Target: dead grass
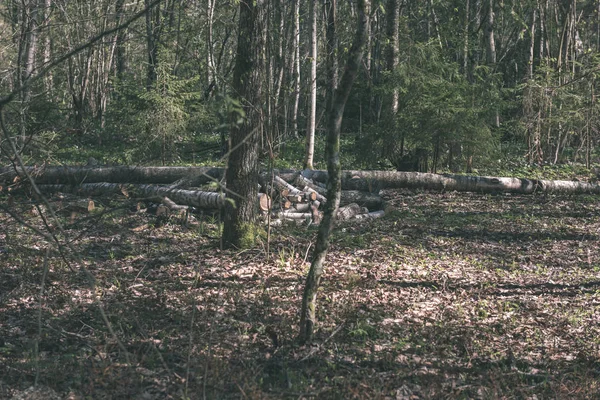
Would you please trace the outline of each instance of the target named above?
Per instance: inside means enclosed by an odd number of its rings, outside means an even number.
[[[587,399],[600,397],[600,205],[596,197],[575,197],[456,194],[435,194],[393,191],[386,194],[395,211],[382,220],[341,225],[336,231],[320,294],[318,339],[313,346],[298,347],[296,339],[300,300],[315,232],[304,227],[277,228],[273,233],[269,261],[263,248],[242,252],[220,252],[216,220],[200,216],[185,228],[174,219],[159,227],[153,216],[133,211],[115,199],[99,200],[103,210],[71,219],[71,213],[62,214],[73,246],[97,280],[96,292],[105,306],[114,329],[133,362],[128,366],[120,348],[103,323],[84,276],[68,269],[81,267],[72,255],[51,250],[42,306],[42,335],[39,341],[37,317],[46,243],[5,214],[0,214],[0,398],[9,398],[31,386],[39,370],[39,383],[66,398],[122,399],[243,398],[420,399],[437,398],[532,398]],[[25,198],[13,208],[30,224],[41,227],[40,218]]]

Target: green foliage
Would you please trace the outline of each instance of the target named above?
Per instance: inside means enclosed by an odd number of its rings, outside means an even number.
[[[596,81],[600,76],[597,66],[600,61],[600,54],[589,54],[570,74],[554,67],[554,60],[548,61],[539,66],[534,77],[520,86],[522,111],[518,127],[521,140],[528,145],[526,154],[528,162],[541,164],[549,162],[553,164],[567,160],[586,159],[588,163],[593,146],[591,136],[593,128],[600,120],[600,106],[596,100]]]
[[[394,89],[399,90],[399,109],[395,119],[389,119],[388,127],[378,131],[373,139],[375,145],[381,148],[381,154],[389,160],[393,160],[401,155],[401,144],[404,140],[404,149],[423,148],[435,155],[442,161],[442,154],[447,154],[458,145],[461,149],[457,153],[462,154],[465,158],[474,156],[485,157],[488,151],[494,147],[496,140],[492,134],[491,124],[494,119],[495,110],[500,106],[500,94],[497,81],[499,77],[486,67],[479,67],[475,69],[472,82],[461,73],[457,63],[445,59],[434,42],[412,44],[407,51],[402,61],[394,73],[387,76],[386,82],[378,90],[385,97],[390,97]]]
[[[185,79],[174,76],[164,67],[159,67],[157,71],[157,80],[155,86],[150,90],[140,87],[133,82],[126,80],[118,83],[117,90],[119,94],[107,117],[107,131],[110,139],[117,139],[125,144],[122,162],[129,163],[135,160],[146,162],[158,160],[163,164],[183,161],[182,146],[196,140],[199,132],[205,131],[217,121],[210,109],[202,104],[200,86],[198,77]]]
[[[159,67],[157,71],[157,78],[156,87],[140,94],[140,98],[146,105],[143,115],[143,128],[140,132],[138,150],[156,156],[160,156],[163,165],[168,161],[177,161],[177,155],[175,151],[175,144],[184,140],[189,119],[189,114],[185,107],[187,100],[199,100],[199,93],[195,91],[189,91],[189,87],[194,87],[195,79],[178,79],[167,72],[164,67]]]

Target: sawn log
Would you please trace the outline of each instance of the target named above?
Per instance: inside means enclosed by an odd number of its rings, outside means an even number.
[[[192,206],[205,209],[220,209],[224,204],[225,198],[223,193],[194,190],[174,189],[155,185],[137,184],[99,183],[87,183],[89,184],[75,185],[56,184],[54,185],[46,184],[38,185],[41,191],[46,192],[58,192],[78,194],[89,196],[111,193],[119,193],[128,197],[161,198],[167,197],[177,204]],[[263,211],[267,211],[270,205],[270,200],[266,194],[260,193],[257,199],[259,206]]]

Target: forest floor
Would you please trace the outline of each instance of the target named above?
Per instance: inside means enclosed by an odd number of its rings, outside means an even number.
[[[296,341],[301,294],[316,234],[315,227],[293,226],[273,228],[268,242],[251,251],[219,251],[218,221],[214,217],[196,216],[185,227],[175,218],[163,222],[116,198],[96,199],[99,211],[76,215],[55,197],[51,198],[72,242],[63,257],[54,250],[45,257],[47,244],[22,223],[43,229],[37,210],[25,200],[12,206],[24,221],[20,222],[0,212],[0,398],[139,399],[311,399],[496,399],[583,399],[600,398],[600,203],[597,197],[531,196],[389,191],[384,195],[396,210],[379,220],[342,223],[335,232],[319,296],[318,327],[314,344],[299,346]],[[79,271],[82,265],[97,278],[92,291]],[[114,334],[109,331],[93,297],[101,300]],[[37,380],[40,389],[28,389]]]

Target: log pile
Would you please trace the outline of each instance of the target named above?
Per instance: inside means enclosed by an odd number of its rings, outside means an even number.
[[[21,190],[28,185],[28,175],[33,177],[41,191],[72,193],[91,197],[103,193],[120,193],[128,197],[151,199],[170,211],[182,212],[176,206],[185,206],[208,210],[220,209],[224,204],[226,188],[222,182],[225,175],[225,168],[201,167],[174,167],[100,166],[90,163],[86,166],[29,166],[24,168],[12,167],[0,168],[0,193]],[[508,193],[531,194],[547,193],[558,194],[589,194],[600,195],[600,185],[595,178],[589,181],[570,181],[462,175],[391,171],[342,171],[341,207],[338,218],[375,218],[382,215],[384,206],[382,199],[377,193],[383,189],[415,188],[438,191],[461,191],[483,193]],[[259,208],[267,215],[285,219],[319,222],[323,205],[327,203],[325,184],[328,172],[315,170],[296,171],[292,170],[262,171],[259,177],[261,195],[257,199]],[[198,189],[198,185],[213,184],[213,189]],[[224,190],[215,193],[214,182]]]
[[[206,211],[222,209],[225,201],[226,186],[223,182],[224,171],[219,168],[169,167],[49,167],[37,169],[29,166],[28,173],[33,176],[40,191],[44,193],[66,193],[89,198],[105,194],[116,194],[135,199],[143,199],[146,203],[150,202],[153,206],[136,208],[162,216],[174,215],[187,216],[194,208]],[[272,174],[261,174],[257,206],[264,216],[269,215],[271,221],[293,220],[299,223],[306,222],[318,224],[322,218],[324,206],[327,202],[325,184],[313,179],[298,171],[273,171]],[[379,195],[363,190],[342,190],[340,208],[336,217],[340,220],[374,218],[382,216],[384,203]],[[18,171],[4,168],[0,170],[0,190],[15,190],[27,188],[28,179]]]
[[[274,206],[271,215],[279,220],[305,221],[316,224],[320,223],[323,215],[323,207],[327,202],[326,194],[327,190],[322,183],[315,182],[299,173],[291,184],[280,176],[275,175],[272,180],[272,187],[269,193],[274,200]],[[337,214],[337,220],[376,218],[383,216],[383,208],[384,202],[380,196],[364,191],[348,190],[341,193],[340,207]]]

